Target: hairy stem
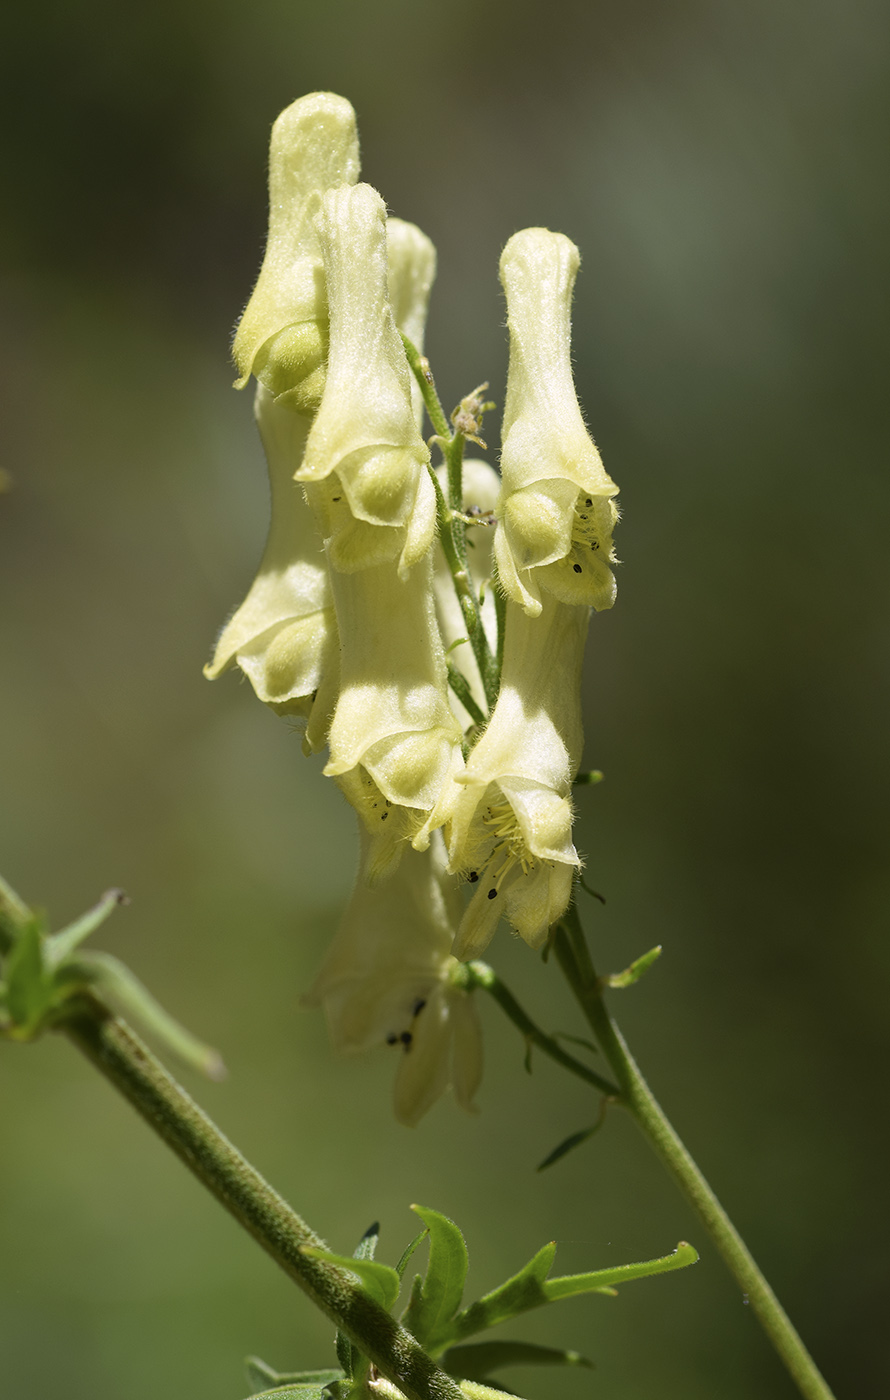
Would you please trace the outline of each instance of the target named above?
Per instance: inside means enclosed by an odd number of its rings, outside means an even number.
[[[596,975],[576,909],[571,907],[557,930],[554,948],[560,965],[621,1088],[617,1101],[627,1108],[702,1221],[805,1400],[833,1400],[832,1393],[777,1298],[723,1207],[651,1092],[602,998],[603,984]]]
[[[82,1011],[64,1024],[64,1033],[114,1085],[185,1164],[292,1279],[381,1372],[411,1400],[462,1400],[457,1384],[437,1368],[416,1341],[395,1319],[364,1293],[348,1272],[302,1253],[303,1246],[325,1247],[324,1243],[234,1147],[123,1022],[110,1014],[98,1003],[85,999]]]

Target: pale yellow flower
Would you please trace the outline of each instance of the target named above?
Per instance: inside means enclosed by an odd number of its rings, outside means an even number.
[[[412,400],[412,379],[389,300],[386,221],[384,201],[367,184],[328,190],[317,224],[322,244],[330,317],[330,342],[324,393],[296,479],[319,488],[311,496],[319,514],[331,564],[338,570],[352,573],[395,558],[402,574],[430,551],[436,528],[436,502],[429,471],[429,451],[421,436]]]
[[[443,789],[462,765],[461,730],[448,704],[444,656],[433,610],[431,562],[427,557],[403,580],[394,563],[379,564],[355,573],[330,571],[341,646],[340,690],[329,733],[330,758],[324,773],[335,776],[377,843],[369,868],[372,879],[383,877],[399,859],[406,837],[422,845],[428,841],[426,822]]]
[[[302,412],[313,413],[319,404],[324,384],[328,336],[327,301],[319,237],[315,222],[325,190],[342,185],[354,185],[359,175],[359,153],[354,110],[345,98],[323,92],[301,97],[280,114],[272,129],[269,168],[269,228],[266,250],[259,277],[240,322],[233,345],[233,355],[240,374],[235,386],[243,387],[252,373],[279,399]]]
[[[258,572],[245,600],[222,631],[212,660],[203,671],[212,680],[236,664],[248,676],[259,699],[281,714],[295,716],[305,727],[305,747],[312,752],[322,747],[336,695],[339,672],[338,636],[326,560],[301,488],[292,478],[302,458],[309,427],[307,417],[278,402],[262,384],[258,386],[254,409],[268,463],[271,497],[271,526]]]
[[[473,883],[474,892],[458,931],[453,954],[464,962],[476,956],[486,947],[502,914],[533,948],[542,945],[551,924],[565,912],[580,861],[572,841],[571,783],[578,766],[582,743],[580,704],[581,667],[590,609],[561,603],[545,593],[540,617],[531,618],[515,604],[508,604],[504,664],[500,692],[488,726],[454,784],[460,791],[448,823],[450,868]]]
[[[509,597],[533,617],[540,613],[542,588],[564,603],[589,605],[599,610],[611,607],[615,596],[612,531],[619,515],[612,498],[618,493],[583,422],[573,383],[570,353],[571,297],[579,261],[577,247],[563,235],[534,227],[515,234],[508,242],[501,257],[500,276],[507,296],[510,354],[501,461],[502,489],[497,511],[499,521],[495,549],[500,584]]]
[[[403,1124],[414,1125],[450,1085],[459,1106],[471,1111],[482,1072],[481,1032],[472,995],[459,985],[458,965],[449,953],[460,902],[452,879],[446,875],[440,837],[425,852],[407,851],[395,875],[382,885],[369,886],[365,875],[371,840],[362,832],[363,860],[356,886],[330,950],[303,1004],[324,1006],[334,1049],[344,1053],[360,1053],[382,1043],[394,1047],[399,1056],[394,1092],[395,1115]]]

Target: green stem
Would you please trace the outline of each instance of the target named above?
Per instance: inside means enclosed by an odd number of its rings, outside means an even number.
[[[618,1102],[628,1109],[679,1187],[698,1214],[805,1400],[833,1400],[833,1395],[776,1296],[713,1191],[655,1099],[604,1002],[601,982],[594,970],[576,909],[572,906],[558,928],[554,944],[557,959],[621,1087]]]
[[[450,438],[451,434],[446,415],[437,393],[429,362],[408,337],[400,333],[409,366],[420,388],[426,409],[435,432],[444,439]]]
[[[549,1036],[534,1023],[491,967],[479,960],[465,965],[468,986],[478,986],[489,993],[518,1028],[525,1039],[539,1048],[552,1059],[611,1098],[620,1097],[620,1090],[618,1086],[597,1073],[563,1049],[555,1038]]]
[[[409,365],[421,390],[425,406],[440,443],[447,471],[448,493],[447,501],[434,469],[429,468],[436,493],[440,540],[467,628],[468,638],[476,659],[489,711],[493,708],[499,688],[500,662],[493,656],[482,623],[480,606],[468,564],[466,542],[466,527],[460,516],[462,509],[462,469],[465,438],[460,432],[452,432],[437,394],[429,364],[409,339],[402,334],[401,338]]]
[[[303,1246],[327,1246],[232,1145],[124,1023],[106,1012],[98,1003],[86,1000],[82,1011],[62,1027],[69,1038],[113,1084],[185,1164],[326,1315],[341,1329],[387,1378],[412,1400],[463,1400],[456,1382],[439,1370],[411,1335],[361,1290],[348,1272],[302,1253]]]

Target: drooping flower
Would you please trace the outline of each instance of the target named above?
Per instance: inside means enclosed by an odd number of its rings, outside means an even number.
[[[503,483],[497,510],[499,522],[494,546],[500,583],[507,595],[531,616],[540,615],[542,588],[564,603],[588,605],[600,610],[611,607],[615,597],[612,534],[618,515],[613,499],[617,491],[584,424],[574,388],[570,356],[571,297],[579,261],[577,247],[563,235],[535,228],[516,233],[507,243],[500,261],[501,279],[507,296],[510,354],[501,464]]]
[[[303,1004],[324,1006],[334,1049],[346,1053],[360,1053],[383,1043],[397,1048],[400,1055],[394,1090],[395,1113],[400,1122],[414,1126],[450,1084],[459,1105],[469,1111],[482,1074],[481,1032],[472,995],[462,988],[450,949],[460,902],[452,879],[445,874],[441,838],[436,837],[427,852],[407,851],[394,878],[381,885],[371,886],[363,875],[370,848],[369,836],[362,832],[363,860],[356,886],[330,950]]]
[[[540,616],[531,618],[517,605],[508,603],[504,663],[500,692],[488,726],[454,783],[460,791],[448,824],[450,868],[475,886],[455,940],[454,955],[463,961],[476,957],[487,945],[502,914],[533,948],[542,945],[551,924],[565,911],[580,861],[572,841],[571,785],[581,754],[580,677],[589,616],[588,607],[564,604],[545,593]]]
[[[342,185],[354,185],[360,172],[355,113],[346,99],[327,92],[309,94],[295,101],[279,115],[272,129],[269,169],[269,226],[266,250],[259,277],[240,322],[233,345],[233,355],[240,374],[235,387],[243,387],[252,373],[275,397],[293,409],[312,414],[317,409],[324,385],[328,337],[328,308],[319,236],[315,222],[325,190]]]
[[[429,552],[435,533],[437,503],[429,473],[429,450],[421,437],[414,409],[411,376],[389,300],[385,206],[379,195],[367,185],[328,190],[317,223],[322,245],[330,316],[330,342],[324,393],[296,479],[313,486],[312,497],[328,547],[329,560],[335,569],[352,573],[396,558],[402,575]]]
[[[203,670],[210,680],[236,665],[248,676],[259,699],[279,713],[296,717],[304,726],[306,751],[321,749],[336,696],[339,668],[338,638],[326,559],[302,490],[292,477],[302,457],[308,431],[308,419],[280,402],[261,383],[256,390],[255,413],[268,464],[271,496],[271,524],[259,571],[244,601],[222,631],[212,660]]]
[[[430,558],[417,565],[407,580],[401,578],[394,562],[375,565],[353,574],[330,570],[341,644],[340,689],[329,733],[330,757],[324,773],[335,777],[375,840],[367,865],[370,879],[383,878],[399,860],[406,838],[424,846],[429,838],[428,818],[446,784],[462,766],[461,732],[447,701],[444,655],[434,616]]]

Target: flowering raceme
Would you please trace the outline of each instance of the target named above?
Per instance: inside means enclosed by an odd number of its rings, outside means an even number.
[[[484,461],[462,461],[465,440],[480,441],[481,389],[462,399],[449,427],[422,354],[427,308],[437,262],[433,244],[416,226],[387,216],[380,194],[359,181],[353,109],[329,93],[294,102],[274,125],[270,161],[270,231],[265,260],[233,346],[241,378],[257,377],[255,412],[269,466],[272,505],[269,535],[257,578],[219,639],[208,677],[238,664],[266,705],[305,724],[305,750],[330,749],[324,775],[333,778],[359,817],[362,854],[354,894],[306,1004],[324,1005],[335,1046],[355,1052],[385,1041],[403,1047],[394,1095],[397,1117],[414,1124],[451,1082],[458,1103],[470,1107],[481,1073],[481,1034],[462,964],[486,948],[502,915],[531,946],[539,947],[565,912],[581,862],[573,842],[571,790],[581,753],[580,672],[591,608],[610,607],[614,594],[612,535],[615,491],[583,422],[571,377],[569,317],[578,250],[560,234],[528,229],[509,240],[500,264],[508,305],[510,351],[501,475]],[[433,473],[421,424],[426,407],[445,460]]]

